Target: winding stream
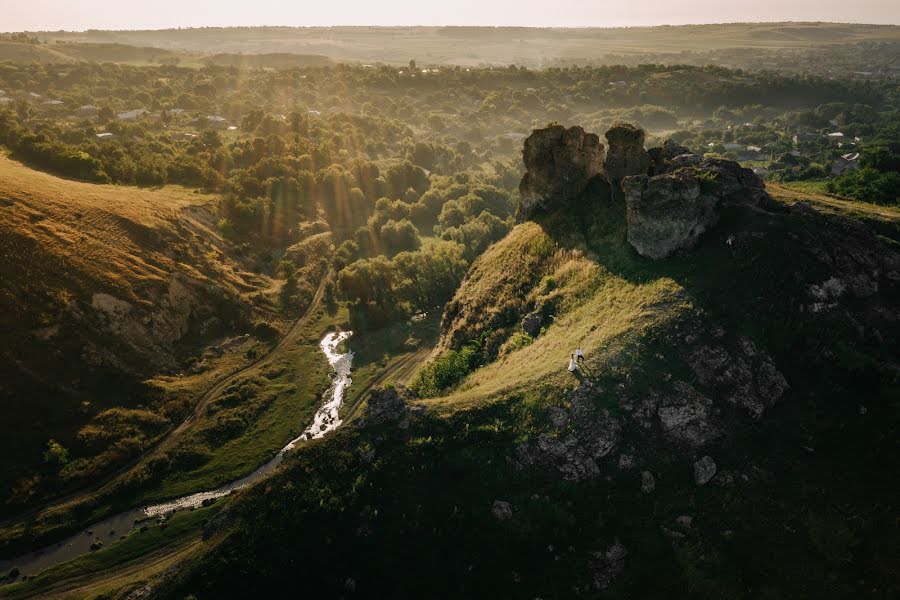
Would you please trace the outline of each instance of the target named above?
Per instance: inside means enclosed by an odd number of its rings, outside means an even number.
[[[172,501],[130,510],[113,516],[96,523],[63,541],[12,560],[0,561],[0,577],[14,567],[18,568],[21,574],[31,576],[51,566],[74,559],[95,549],[97,540],[107,545],[126,535],[136,526],[149,519],[161,518],[177,510],[197,508],[204,503],[227,495],[262,479],[281,464],[287,451],[291,450],[301,441],[320,438],[340,426],[339,410],[344,398],[344,392],[351,383],[352,351],[341,354],[337,350],[339,345],[351,336],[351,331],[329,333],[318,344],[334,370],[334,374],[323,404],[315,413],[312,424],[299,436],[288,443],[270,460],[248,475],[213,490],[191,494]]]

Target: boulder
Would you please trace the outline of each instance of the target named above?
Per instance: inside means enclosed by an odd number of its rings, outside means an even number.
[[[627,240],[643,256],[655,259],[665,258],[679,252],[690,250],[698,244],[701,234],[718,223],[720,206],[724,203],[740,203],[771,210],[782,209],[766,192],[764,183],[752,170],[744,168],[734,161],[690,154],[679,154],[664,165],[656,165],[666,170],[653,176],[637,175],[626,177],[622,183],[626,206]],[[664,149],[659,149],[658,156],[664,156]],[[676,148],[670,148],[669,152],[678,152]]]
[[[658,414],[664,435],[672,440],[683,444],[691,448],[699,448],[721,435],[720,429],[711,420],[712,400],[702,395],[686,382],[677,381],[672,384],[672,392],[661,399]]]
[[[644,175],[628,177],[622,182],[626,205],[627,241],[643,256],[655,259],[665,258],[677,252],[692,249],[698,242],[701,234],[718,222],[717,205],[720,199],[713,195],[703,193],[700,179],[692,172],[679,172],[651,177]]]
[[[509,502],[500,500],[495,500],[492,506],[492,513],[495,519],[499,521],[504,521],[509,520],[512,516],[512,509]]]
[[[567,207],[584,192],[590,180],[600,174],[604,163],[605,154],[604,147],[596,134],[586,133],[581,127],[575,126],[567,129],[560,125],[553,125],[546,128],[534,130],[524,143],[523,158],[526,170],[519,187],[520,193],[519,220],[529,219],[537,211]]]
[[[365,409],[354,425],[358,428],[369,427],[386,423],[397,423],[400,428],[407,428],[409,424],[408,416],[420,412],[421,407],[411,403],[416,399],[415,393],[402,385],[378,387],[371,390]]]
[[[611,181],[622,181],[626,176],[646,175],[651,165],[651,157],[644,148],[645,134],[642,129],[630,124],[622,123],[614,126],[605,133],[608,144],[608,151],[603,165],[607,178]]]
[[[713,459],[707,455],[694,463],[694,477],[696,484],[702,486],[709,482],[716,475],[716,465]]]
[[[655,489],[655,479],[652,473],[648,471],[642,471],[641,476],[641,491],[644,493],[652,493]]]

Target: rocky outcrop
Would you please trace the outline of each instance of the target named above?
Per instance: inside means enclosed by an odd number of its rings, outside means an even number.
[[[694,475],[695,483],[700,486],[704,485],[710,481],[715,476],[717,468],[713,459],[708,455],[703,457],[694,463]]]
[[[753,418],[759,419],[765,411],[777,402],[789,387],[788,382],[775,366],[770,356],[765,352],[758,349],[749,339],[741,337],[731,350],[720,344],[701,344],[687,351],[687,362],[701,384],[715,390],[729,402],[742,408]]]
[[[538,211],[567,207],[584,192],[590,180],[601,173],[605,155],[604,148],[596,134],[586,133],[580,126],[567,129],[560,125],[554,125],[546,128],[534,130],[524,143],[523,160],[527,170],[519,185],[520,195],[519,219],[528,219]]]
[[[651,157],[644,148],[645,134],[643,130],[630,124],[625,123],[614,126],[605,133],[609,146],[604,166],[605,175],[610,181],[619,182],[628,176],[641,175],[647,174],[651,164]]]
[[[677,381],[672,384],[673,392],[662,397],[657,412],[664,435],[673,441],[695,448],[703,446],[721,435],[721,429],[711,420],[713,401],[699,393],[688,383]]]
[[[513,516],[512,508],[509,502],[501,500],[495,500],[491,508],[492,514],[496,520],[501,521],[509,520]]]
[[[621,437],[621,423],[604,410],[598,411],[592,407],[591,399],[593,391],[588,383],[568,393],[567,399],[571,408],[555,407],[551,418],[563,431],[552,433],[543,433],[517,447],[510,461],[516,468],[523,469],[536,467],[557,472],[566,480],[577,481],[596,477],[600,474],[599,462],[608,457],[618,448]]]
[[[623,185],[626,206],[627,240],[642,256],[655,259],[661,259],[680,251],[689,250],[697,244],[702,233],[718,222],[717,206],[720,199],[716,195],[702,193],[701,181],[694,172],[682,171],[651,177],[640,175],[626,178]]]
[[[413,404],[416,397],[415,393],[402,385],[373,388],[370,393],[365,410],[355,422],[357,428],[371,427],[388,423],[396,423],[401,429],[409,426],[409,417],[421,413],[425,406]]]
[[[604,550],[591,553],[589,564],[594,588],[599,591],[605,590],[621,575],[625,568],[625,560],[628,554],[627,549],[620,542],[616,542]]]
[[[519,220],[529,219],[539,211],[571,208],[576,200],[588,201],[587,196],[616,197],[615,190],[621,189],[625,198],[627,241],[644,257],[660,259],[695,248],[704,232],[718,224],[720,206],[726,203],[737,202],[770,210],[782,209],[766,193],[764,183],[752,170],[744,168],[734,161],[692,154],[689,149],[671,140],[648,151],[644,149],[645,134],[642,129],[626,123],[615,125],[605,133],[609,145],[606,153],[597,135],[585,133],[580,127],[565,128],[559,125],[536,130],[525,141],[523,159],[527,170],[520,184]],[[601,186],[588,187],[591,182],[601,182]]]
[[[654,171],[663,171],[656,175],[636,175],[625,179],[622,184],[626,203],[627,240],[644,257],[660,259],[694,248],[703,233],[717,224],[722,203],[735,202],[771,209],[773,202],[765,191],[763,182],[756,174],[732,161],[683,153],[667,158],[672,154],[686,149],[682,147],[671,146],[659,149],[655,155],[659,159],[654,164]]]

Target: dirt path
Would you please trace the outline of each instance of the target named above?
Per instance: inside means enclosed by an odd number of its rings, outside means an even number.
[[[121,476],[126,474],[138,466],[146,459],[154,454],[171,447],[188,428],[206,414],[209,402],[220,394],[230,385],[242,377],[277,358],[285,349],[294,344],[304,331],[304,327],[322,299],[326,283],[330,278],[330,273],[325,273],[310,304],[304,312],[294,323],[288,332],[271,351],[244,367],[220,378],[201,396],[192,413],[179,425],[127,463],[89,484],[53,500],[49,503],[32,509],[0,522],[0,527],[6,527],[43,512],[51,512],[75,503],[84,496],[99,491],[112,484]]]

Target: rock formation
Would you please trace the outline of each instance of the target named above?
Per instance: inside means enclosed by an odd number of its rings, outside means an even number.
[[[424,406],[411,404],[416,398],[415,393],[403,386],[386,386],[372,389],[368,398],[366,408],[354,424],[358,428],[369,427],[389,423],[398,423],[398,427],[405,428],[409,425],[409,415],[421,413]]]
[[[520,196],[519,219],[528,219],[537,211],[568,206],[585,191],[589,181],[601,172],[604,161],[604,148],[596,134],[585,133],[581,127],[575,126],[567,129],[560,125],[553,125],[544,129],[535,130],[525,141],[523,155],[526,172],[520,183]]]
[[[630,124],[617,124],[605,133],[609,147],[604,166],[605,174],[609,180],[618,182],[628,176],[646,174],[651,164],[650,156],[644,148],[645,134],[643,130]]]
[[[654,165],[654,171],[663,171],[654,176],[642,175],[626,177],[622,184],[626,205],[627,240],[643,256],[655,259],[662,259],[678,252],[689,250],[696,246],[702,234],[718,222],[719,208],[723,203],[736,202],[768,208],[772,202],[765,190],[763,181],[749,169],[744,168],[733,161],[682,153],[671,158],[667,157],[683,148],[671,146],[667,141],[667,145],[654,154],[659,159]]]
[[[645,131],[630,124],[617,124],[606,132],[607,152],[596,135],[586,133],[579,127],[565,128],[559,125],[536,130],[525,141],[523,156],[527,171],[520,184],[519,219],[528,219],[540,211],[571,208],[577,200],[590,201],[586,196],[605,190],[608,196],[619,197],[613,192],[621,190],[625,198],[627,241],[643,256],[659,260],[697,246],[702,234],[718,222],[720,207],[725,203],[735,202],[768,209],[776,208],[759,177],[734,161],[692,154],[687,148],[671,140],[648,151],[644,149]]]

